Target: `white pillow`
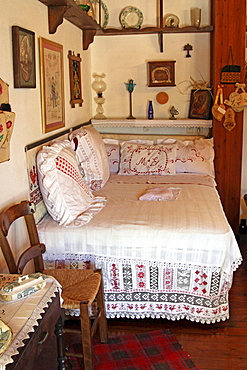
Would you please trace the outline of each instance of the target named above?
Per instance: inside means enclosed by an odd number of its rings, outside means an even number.
[[[85,176],[85,180],[90,189],[94,191],[98,190],[102,188],[109,178],[109,167],[107,155],[106,150],[104,143],[100,134],[94,127],[90,125],[91,126],[84,126],[79,129],[72,132],[69,137],[73,144],[74,149],[76,153],[78,162],[82,168],[84,172]]]
[[[175,173],[175,157],[176,145],[169,144],[165,145],[145,145],[125,142],[120,144],[121,146],[121,154],[119,175],[167,175]]]
[[[123,141],[115,139],[102,139],[105,144],[108,160],[110,173],[118,173],[119,169],[120,161],[120,142],[137,143],[151,145],[153,144],[153,141],[149,140],[144,140],[140,139],[135,140]]]
[[[119,143],[117,144],[105,143],[105,147],[106,149],[110,173],[118,173],[119,169],[120,157],[120,147]]]
[[[214,167],[214,156],[213,139],[205,139],[201,138],[194,141],[177,141],[177,150],[175,166],[177,173],[182,173],[186,172],[191,173],[207,174],[213,177],[215,176]]]
[[[90,214],[82,215],[89,208],[93,201],[94,197],[82,178],[76,159],[75,154],[68,139],[63,141],[56,141],[50,146],[44,147],[37,155],[37,166],[39,179],[39,183],[43,198],[48,211],[54,220],[58,222],[61,225],[69,226],[78,218],[83,219],[84,223],[88,222],[92,217]]]
[[[181,141],[172,139],[168,139],[158,142],[163,144],[172,143],[177,144],[176,156],[175,165],[175,169],[176,173],[193,173],[206,174],[215,177],[214,166],[214,155],[213,138],[207,139],[201,138],[195,140],[185,141]]]

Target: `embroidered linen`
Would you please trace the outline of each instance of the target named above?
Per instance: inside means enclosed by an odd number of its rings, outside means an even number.
[[[139,200],[144,201],[169,201],[176,200],[179,195],[181,189],[177,188],[169,188],[165,189],[161,188],[156,188],[150,187],[152,188],[148,188],[144,193],[144,194],[139,197]]]
[[[76,161],[75,154],[71,147],[71,143],[68,139],[63,141],[56,141],[50,146],[44,148],[38,152],[37,159],[38,174],[39,178],[39,183],[43,198],[48,211],[54,220],[61,225],[75,227],[82,225],[90,221],[96,211],[99,211],[104,205],[104,198],[98,198],[94,197],[90,190],[83,180]]]
[[[213,139],[207,139],[202,138],[192,141],[182,141],[170,139],[164,140],[158,140],[158,142],[163,144],[170,143],[177,144],[176,156],[175,161],[175,169],[176,173],[190,173],[205,174],[214,177],[215,174],[214,169],[214,156]]]
[[[105,143],[106,150],[109,164],[109,169],[110,173],[118,173],[119,169],[120,155],[120,145],[118,144],[109,143]]]
[[[169,175],[175,173],[175,154],[176,146],[171,144],[161,145],[144,145],[132,143],[124,142],[120,144],[121,146],[121,150],[120,167],[119,174],[132,175]]]
[[[233,233],[226,219],[212,178],[208,176],[209,181],[205,181],[205,175],[187,174],[192,184],[186,183],[184,174],[176,176],[182,179],[168,184],[166,188],[179,186],[181,192],[176,202],[140,202],[138,199],[150,183],[163,179],[167,180],[171,176],[140,176],[144,183],[130,184],[140,177],[113,175],[104,187],[96,195],[107,196],[107,205],[88,224],[73,230],[59,227],[48,215],[38,225],[40,238],[46,245],[45,263],[47,268],[69,268],[102,267],[104,275],[107,317],[166,317],[172,319],[187,318],[201,322],[213,322],[223,320],[229,317],[228,292],[231,286],[233,272],[241,262],[241,255]],[[165,188],[165,184],[159,183],[154,186]],[[124,184],[124,178],[130,180]]]
[[[6,351],[0,355],[0,370],[5,370],[8,363],[13,363],[13,356],[19,354],[20,347],[24,347],[24,340],[30,338],[30,333],[34,332],[38,324],[38,320],[40,320],[47,307],[49,302],[51,302],[53,297],[55,297],[56,293],[60,291],[61,285],[53,278],[49,276],[46,280],[47,283],[45,287],[34,294],[17,301],[9,303],[0,302],[0,318],[11,328],[13,335],[12,341]],[[9,277],[3,274],[0,277],[1,282]]]
[[[98,131],[93,127],[89,125],[81,128],[72,132],[69,137],[72,142],[73,142],[75,151],[78,159],[78,162],[82,168],[85,175],[85,180],[90,189],[94,191],[99,190],[105,184],[109,177],[109,166],[108,162],[107,155],[104,143]]]
[[[15,113],[13,112],[4,111],[0,111],[0,162],[2,162],[6,161],[10,159],[10,142],[13,130],[15,118]]]
[[[123,141],[115,139],[102,139],[105,144],[108,159],[109,165],[110,173],[118,173],[119,169],[120,159],[120,142],[123,142]],[[139,139],[141,140],[136,139],[138,140],[129,140],[124,142],[152,145],[153,145],[153,141],[151,140],[145,140]]]

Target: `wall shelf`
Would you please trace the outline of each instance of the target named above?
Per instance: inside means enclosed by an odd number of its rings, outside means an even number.
[[[174,28],[166,27],[162,28],[158,27],[143,27],[139,29],[127,28],[123,29],[117,28],[108,28],[97,30],[96,34],[100,36],[109,35],[127,35],[148,34],[152,34],[152,33],[156,34],[163,33],[163,34],[168,33],[203,33],[212,32],[213,30],[213,26],[208,25],[210,26],[206,26],[198,28],[190,26],[180,27],[172,27]]]
[[[91,17],[76,4],[74,0],[38,0],[48,7],[48,15],[49,33],[52,34],[56,33],[57,28],[63,21],[65,19],[72,23],[83,31],[83,50],[87,50],[89,46],[93,41],[95,35],[100,36],[127,35],[158,34],[160,51],[163,52],[163,34],[188,33],[205,33],[213,31],[213,26],[210,25],[198,28],[190,26],[182,27],[163,27],[163,0],[160,0],[160,19],[161,21],[159,27],[143,27],[139,29],[127,28],[103,28]]]
[[[167,119],[155,119],[151,120],[145,119],[126,119],[112,118],[110,119],[105,119],[101,120],[93,119],[91,121],[92,125],[101,133],[136,134],[141,134],[148,135],[146,134],[165,135],[197,135],[208,136],[212,127],[212,120],[184,119],[171,120]]]

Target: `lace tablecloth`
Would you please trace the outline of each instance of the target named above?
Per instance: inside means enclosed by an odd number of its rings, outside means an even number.
[[[24,346],[23,341],[29,337],[29,333],[34,331],[34,326],[38,324],[37,320],[41,318],[41,315],[48,304],[59,290],[61,285],[52,277],[48,277],[46,280],[46,286],[42,289],[33,294],[19,300],[7,303],[0,300],[0,318],[11,330],[13,334],[12,341],[5,351],[0,356],[0,370],[4,370],[6,365],[13,362],[12,356],[18,354],[18,348]],[[17,275],[0,274],[0,287],[3,281],[7,282],[9,277],[12,278]]]

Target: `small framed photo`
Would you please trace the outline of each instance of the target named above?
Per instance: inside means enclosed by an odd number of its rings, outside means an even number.
[[[212,100],[212,96],[209,90],[198,90],[192,89],[191,94],[189,112],[189,118],[202,119],[210,119],[211,117]]]
[[[68,53],[69,62],[69,66],[70,86],[70,92],[71,98],[70,103],[72,108],[75,108],[75,104],[79,104],[79,106],[82,106],[83,98],[82,100],[81,79],[81,67],[80,65],[81,61],[80,54],[77,54],[77,56],[74,55],[70,49]]]
[[[59,44],[41,37],[40,40],[40,58],[41,80],[42,113],[43,131],[45,133],[61,128],[65,126],[64,101],[64,79],[63,72],[64,74],[63,63],[63,46]]]
[[[152,61],[148,62],[148,86],[150,87],[171,86],[175,86],[175,62],[177,61],[158,61],[154,62]]]
[[[35,33],[26,29],[22,28],[18,26],[12,26],[12,37],[13,59],[14,83],[14,88],[36,88],[36,81],[35,58]]]

